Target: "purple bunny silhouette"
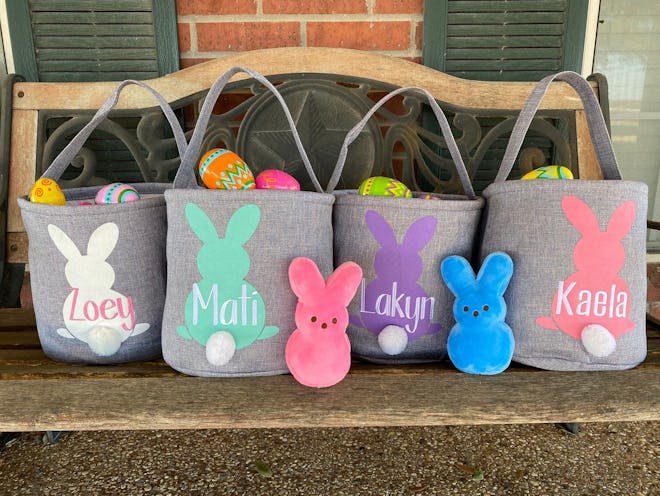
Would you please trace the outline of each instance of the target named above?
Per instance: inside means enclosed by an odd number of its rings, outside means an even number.
[[[408,342],[441,331],[440,323],[430,323],[434,316],[435,298],[431,297],[417,282],[423,271],[423,263],[419,253],[434,236],[438,222],[434,216],[423,217],[411,224],[404,236],[402,243],[398,244],[394,231],[384,218],[375,211],[370,210],[365,213],[365,221],[374,238],[382,246],[374,258],[374,268],[378,277],[365,286],[363,282],[360,292],[360,314],[351,316],[350,322],[357,327],[365,328],[378,337],[380,346],[386,354],[396,355],[403,351]]]

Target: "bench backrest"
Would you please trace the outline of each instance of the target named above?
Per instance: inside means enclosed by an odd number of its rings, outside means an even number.
[[[533,87],[533,83],[465,81],[409,61],[355,50],[316,48],[284,48],[246,52],[209,61],[148,82],[177,109],[181,109],[189,127],[194,124],[194,111],[215,79],[232,66],[244,66],[255,70],[275,81],[291,108],[304,139],[313,145],[310,156],[323,184],[328,179],[345,133],[365,112],[378,97],[399,86],[420,86],[431,92],[449,116],[469,172],[478,191],[493,177],[514,119]],[[63,144],[76,133],[116,87],[116,82],[66,83],[44,83],[22,82],[12,75],[2,84],[2,147],[0,177],[0,213],[6,216],[6,262],[27,263],[27,240],[15,198],[25,195]],[[381,112],[370,128],[371,143],[355,144],[340,187],[355,187],[360,179],[369,175],[395,173],[413,188],[452,193],[458,188],[443,143],[415,96],[398,101]],[[63,182],[63,188],[98,181],[105,161],[137,163],[126,175],[137,174],[135,180],[170,181],[178,164],[172,141],[164,130],[158,109],[140,88],[129,87],[122,95],[96,146],[81,152],[80,173]],[[600,178],[582,106],[577,94],[563,83],[556,83],[544,99],[529,147],[520,156],[522,171],[556,159],[584,179]],[[274,100],[242,75],[236,76],[230,93],[219,100],[218,111],[205,138],[209,148],[220,143],[239,152],[253,153],[248,136],[255,133],[269,134],[271,156],[284,162],[296,163],[294,148],[281,146],[283,129],[277,128]],[[115,135],[115,144],[100,145],[108,135]],[[604,96],[596,80],[592,86]]]

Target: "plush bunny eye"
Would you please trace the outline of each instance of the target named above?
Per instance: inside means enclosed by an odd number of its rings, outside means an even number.
[[[489,310],[489,306],[488,305],[484,305],[483,308],[484,311],[488,311]]]
[[[463,310],[466,312],[470,311],[469,310],[469,308],[467,305],[463,307]]]
[[[335,324],[337,323],[337,319],[336,317],[332,319],[332,323]]]
[[[316,316],[312,316],[311,318],[311,322],[315,322],[317,321],[317,317]]]

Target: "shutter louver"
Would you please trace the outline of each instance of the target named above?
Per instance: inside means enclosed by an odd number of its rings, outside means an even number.
[[[117,81],[129,78],[148,79],[159,76],[158,59],[152,0],[29,0],[29,10],[37,69],[40,81]]]
[[[445,59],[445,72],[460,77],[471,79],[536,81],[548,74],[560,70],[563,65],[564,43],[567,26],[567,17],[568,0],[448,0],[447,5]]]
[[[466,79],[493,81],[538,81],[549,74],[564,70],[581,71],[589,2],[585,0],[425,0],[423,58],[424,64],[448,74]],[[475,190],[482,191],[494,178],[508,141],[508,134],[494,140],[476,165],[476,171],[472,179]],[[556,155],[552,141],[540,133],[529,132],[524,147],[534,147],[542,152],[547,163],[555,163]],[[501,120],[485,114],[478,119],[484,136]],[[432,119],[424,122],[433,132],[438,132]]]

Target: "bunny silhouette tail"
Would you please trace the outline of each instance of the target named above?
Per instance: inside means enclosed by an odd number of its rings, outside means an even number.
[[[584,327],[581,334],[581,340],[583,345],[587,352],[596,357],[602,358],[611,355],[616,349],[616,341],[608,329],[603,326],[596,324],[592,324]]]
[[[97,355],[104,356],[113,356],[119,349],[122,342],[122,336],[119,330],[107,324],[98,324],[90,330],[87,337],[87,341],[90,347]]]
[[[218,331],[211,335],[207,341],[205,351],[207,360],[211,365],[218,366],[223,366],[230,362],[234,355],[236,350],[236,341],[230,332],[224,331]]]
[[[384,327],[378,335],[378,342],[382,351],[387,354],[393,356],[398,355],[404,351],[408,343],[408,334],[403,327],[395,325],[389,325]]]

